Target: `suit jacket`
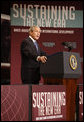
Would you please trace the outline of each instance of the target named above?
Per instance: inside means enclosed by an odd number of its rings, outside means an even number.
[[[46,55],[46,53],[42,51],[40,47],[39,46],[38,44],[38,53],[37,50],[32,40],[28,37],[28,38],[22,41],[21,48],[21,74],[22,82],[24,83],[28,83],[29,84],[34,83],[34,84],[39,82],[40,78],[40,62],[39,62],[35,59],[37,59],[37,55],[38,56]]]

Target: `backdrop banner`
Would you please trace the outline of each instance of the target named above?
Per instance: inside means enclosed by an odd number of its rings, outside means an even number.
[[[61,85],[57,86],[58,85],[32,85],[32,121],[61,121],[65,120],[66,122],[66,90],[65,86]]]
[[[29,121],[29,86],[27,85],[2,85],[1,88],[1,121]]]
[[[68,51],[68,48],[62,44],[65,42],[69,42],[73,48],[72,49],[71,51],[80,53],[80,57],[81,65],[83,65],[83,3],[78,1],[65,1],[67,2],[59,1],[51,1],[53,2],[47,1],[37,1],[39,2],[33,1],[34,2],[30,1],[23,2],[19,1],[21,2],[13,2],[11,5],[11,84],[20,84],[22,83],[21,78],[21,50],[20,52],[21,44],[22,40],[23,40],[28,37],[28,30],[30,26],[37,25],[41,28],[41,35],[39,40],[38,41],[39,44],[42,49],[43,50],[49,55],[53,54],[57,52]],[[80,80],[79,78],[78,83],[83,83],[83,78],[81,74]]]

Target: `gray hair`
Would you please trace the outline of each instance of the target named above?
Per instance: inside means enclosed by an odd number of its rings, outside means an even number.
[[[35,25],[30,27],[28,32],[33,32],[35,28],[35,27],[40,28],[38,25]]]

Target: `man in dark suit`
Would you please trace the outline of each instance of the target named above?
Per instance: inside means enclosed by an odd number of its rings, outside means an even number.
[[[42,51],[38,44],[37,43],[36,39],[37,40],[38,40],[40,36],[41,31],[39,27],[37,26],[32,26],[31,28],[30,26],[29,33],[29,37],[26,39],[22,41],[21,48],[21,77],[23,84],[39,84],[40,76],[40,63],[46,63],[47,57],[46,58],[46,53]]]

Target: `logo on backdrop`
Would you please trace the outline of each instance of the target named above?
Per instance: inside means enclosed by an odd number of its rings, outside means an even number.
[[[50,119],[63,118],[63,117],[62,113],[63,115],[62,110],[63,108],[61,107],[66,105],[66,100],[65,96],[66,98],[66,93],[64,92],[33,92],[32,99],[33,97],[33,108],[38,108],[38,117],[36,117],[36,120],[43,120]]]
[[[11,25],[27,26],[39,25],[41,27],[60,27],[64,28],[69,26],[71,24],[68,24],[76,21],[76,13],[75,6],[64,6],[58,5],[60,6],[54,5],[56,6],[52,5],[53,6],[49,5],[40,5],[24,4],[20,4],[16,3],[12,5],[11,12]]]

